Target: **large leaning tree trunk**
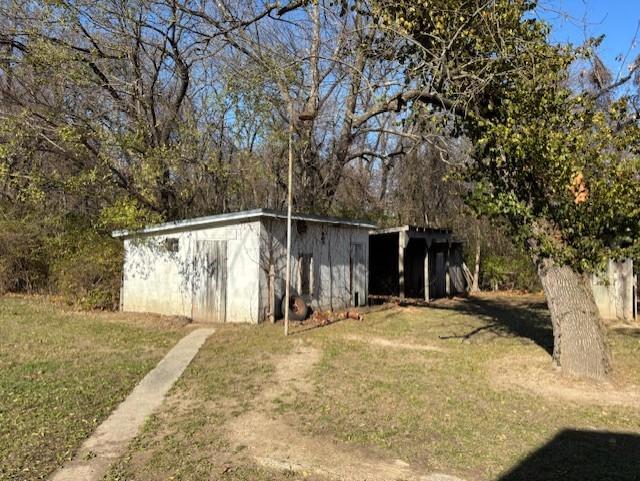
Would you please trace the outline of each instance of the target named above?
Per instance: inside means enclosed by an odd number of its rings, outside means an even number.
[[[548,258],[538,262],[538,272],[547,301],[551,317],[554,338],[553,361],[562,369],[563,373],[600,380],[606,377],[610,369],[610,355],[606,339],[606,333],[598,311],[588,278],[583,274],[577,272],[567,265],[561,265]]]

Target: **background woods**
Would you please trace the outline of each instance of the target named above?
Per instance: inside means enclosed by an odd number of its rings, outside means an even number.
[[[293,131],[295,158],[295,204],[298,211],[368,218],[381,225],[412,223],[453,228],[466,241],[468,266],[483,288],[537,288],[533,258],[543,282],[557,266],[570,265],[577,274],[597,267],[606,255],[635,255],[639,213],[631,207],[638,191],[637,154],[632,146],[638,135],[636,69],[615,78],[593,54],[597,41],[577,49],[550,45],[547,25],[535,19],[535,2],[436,1],[412,10],[413,2],[379,2],[183,0],[27,1],[0,0],[0,290],[50,289],[88,306],[111,307],[117,304],[121,245],[109,238],[110,229],[255,207],[284,208],[286,187],[286,157],[289,128]]]
[[[286,152],[290,122],[294,128],[296,208],[301,211],[371,218],[379,222],[413,222],[435,225],[474,222],[460,200],[461,185],[442,182],[442,177],[466,155],[463,146],[451,146],[429,121],[416,121],[406,109],[402,94],[410,90],[395,58],[399,41],[382,34],[380,21],[367,12],[328,3],[293,2],[282,6],[260,2],[108,2],[69,1],[2,2],[0,46],[0,201],[2,208],[0,287],[4,290],[36,290],[46,288],[89,306],[116,306],[119,281],[120,245],[108,237],[112,228],[255,207],[284,208],[286,187]],[[312,120],[299,121],[300,112],[308,113]]]

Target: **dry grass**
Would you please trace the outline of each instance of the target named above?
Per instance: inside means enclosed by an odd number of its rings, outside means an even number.
[[[43,297],[35,298],[13,296],[0,298],[0,422],[0,480],[40,480],[71,457],[81,443],[157,362],[185,331],[180,323],[168,322],[162,327],[145,322],[137,322],[135,316],[109,315],[66,311]]]
[[[507,371],[518,368],[510,359],[542,359],[541,369],[553,376],[548,355],[552,339],[546,307],[539,296],[512,296],[503,298],[485,297],[471,301],[446,301],[434,307],[412,307],[381,310],[369,313],[364,321],[349,320],[282,338],[280,326],[223,326],[212,336],[173,391],[170,403],[154,417],[128,453],[111,472],[109,480],[263,480],[314,479],[313,472],[260,467],[251,448],[228,436],[227,425],[257,409],[299,435],[290,439],[323,439],[346,450],[377,453],[381,458],[405,460],[415,471],[449,473],[470,480],[618,480],[637,481],[640,467],[640,413],[640,408],[556,398],[518,385],[496,385],[491,376],[496,365]],[[300,341],[322,351],[321,359],[307,374],[308,387],[271,400],[260,395],[277,381],[276,366]],[[627,329],[611,332],[616,370],[612,386],[617,389],[637,381],[640,370],[640,329]],[[519,465],[527,474],[525,478],[504,474]],[[623,465],[610,451],[625,454]],[[542,447],[551,442],[554,456]],[[418,345],[437,349],[402,349]],[[268,430],[261,436],[278,435]],[[378,341],[362,342],[363,337]],[[614,433],[637,433],[629,436]]]

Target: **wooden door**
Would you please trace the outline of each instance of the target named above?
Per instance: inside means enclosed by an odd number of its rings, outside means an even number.
[[[351,302],[352,305],[357,306],[365,305],[366,277],[366,271],[364,255],[364,246],[360,243],[351,243],[350,268],[350,280]]]
[[[219,241],[201,240],[196,242],[194,265],[192,313],[193,320],[199,322],[226,322],[227,257],[227,241]]]

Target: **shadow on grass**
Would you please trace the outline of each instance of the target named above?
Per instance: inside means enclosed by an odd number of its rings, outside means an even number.
[[[636,481],[640,481],[640,435],[599,431],[563,430],[541,448],[535,451],[513,468],[495,481]]]
[[[462,340],[468,340],[482,332],[489,332],[501,336],[514,336],[528,338],[544,349],[551,355],[553,351],[553,333],[549,314],[545,302],[527,302],[504,299],[487,299],[471,297],[463,301],[452,304],[445,303],[441,304],[437,303],[431,305],[432,308],[450,310],[475,316],[487,322],[485,326],[478,327],[466,333],[440,337],[444,339],[458,338]]]
[[[616,334],[625,336],[627,337],[640,338],[640,328],[630,327],[617,327],[612,329],[612,332]]]

